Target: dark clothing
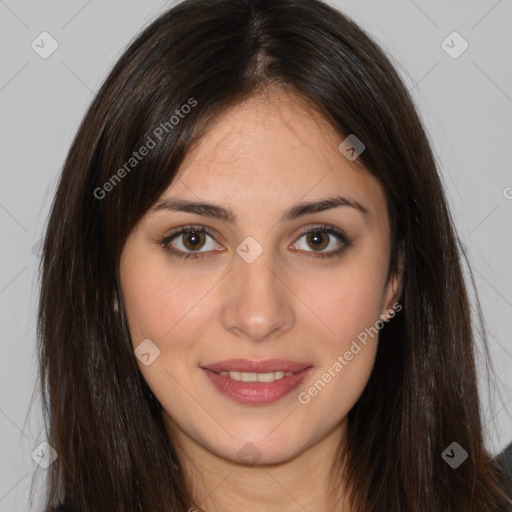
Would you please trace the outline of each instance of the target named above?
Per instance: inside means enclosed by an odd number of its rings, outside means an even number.
[[[511,501],[512,499],[512,442],[496,457],[496,459],[506,476],[508,480],[508,485],[506,490],[508,496]],[[512,505],[508,510],[512,510]]]

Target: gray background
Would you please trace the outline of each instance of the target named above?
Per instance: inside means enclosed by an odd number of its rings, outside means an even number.
[[[38,395],[29,415],[29,406],[36,383],[35,328],[37,289],[37,249],[61,167],[73,136],[89,102],[130,39],[173,2],[126,0],[122,2],[91,0],[22,1],[0,1],[1,66],[0,71],[1,152],[0,225],[2,242],[0,248],[0,297],[2,336],[0,418],[0,511],[28,511],[28,487],[35,471],[41,486],[46,472],[31,459],[32,451],[44,440]],[[508,322],[512,316],[512,174],[511,170],[512,152],[512,0],[451,1],[391,0],[384,2],[375,0],[351,1],[338,0],[334,4],[366,28],[389,53],[414,96],[427,127],[438,160],[461,239],[466,245],[490,336],[491,354],[497,375],[496,388],[492,388],[494,400],[489,399],[484,372],[481,379],[483,410],[489,448],[496,453],[512,440],[512,339]],[[58,42],[58,48],[48,59],[42,59],[30,45],[45,30]],[[467,50],[454,60],[441,46],[444,40],[455,30],[470,44]],[[447,40],[452,52],[462,49],[461,42],[452,37]]]

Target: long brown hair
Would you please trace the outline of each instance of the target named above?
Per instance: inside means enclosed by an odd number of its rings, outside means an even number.
[[[386,194],[392,229],[392,255],[390,273],[396,272],[400,253],[403,257],[402,311],[381,330],[374,371],[360,399],[349,413],[347,454],[340,452],[332,473],[334,483],[344,475],[354,511],[361,512],[490,512],[505,508],[504,477],[484,446],[477,391],[472,320],[461,260],[464,253],[456,234],[429,141],[410,95],[388,58],[368,34],[342,13],[317,0],[186,0],[160,15],[129,46],[113,68],[86,113],[67,155],[50,213],[42,251],[38,335],[41,393],[48,441],[59,455],[48,471],[45,511],[86,512],[184,511],[200,505],[194,501],[176,451],[163,425],[160,405],[142,377],[135,360],[120,288],[119,260],[127,235],[172,181],[190,148],[223,111],[272,84],[285,88],[313,103],[343,139],[353,133],[367,146],[359,161],[379,180]],[[468,453],[468,459],[455,470],[440,455],[454,441]],[[134,156],[141,146],[151,147],[147,154]]]

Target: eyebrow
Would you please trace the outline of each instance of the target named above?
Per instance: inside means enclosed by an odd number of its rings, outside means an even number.
[[[218,219],[233,224],[238,222],[237,215],[230,209],[216,204],[199,201],[192,201],[174,198],[166,198],[157,202],[150,210],[155,212],[165,210],[176,212],[185,212]],[[371,216],[369,210],[358,201],[348,197],[337,196],[316,201],[298,203],[283,213],[279,222],[290,221],[311,214],[339,207],[350,207],[358,211],[362,214],[369,220]]]

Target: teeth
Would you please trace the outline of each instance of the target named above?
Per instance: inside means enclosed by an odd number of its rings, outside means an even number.
[[[240,372],[240,375],[241,381],[246,382],[257,382],[258,380],[258,374],[254,373],[244,372]]]
[[[275,372],[259,373],[246,372],[226,371],[222,371],[218,373],[222,376],[225,376],[237,381],[250,382],[262,382],[266,383],[271,382],[282,379],[284,377],[288,377],[292,376],[295,372],[287,372],[279,371]]]
[[[257,378],[258,382],[271,382],[275,381],[275,373],[271,372],[267,373],[263,373],[257,374]]]

